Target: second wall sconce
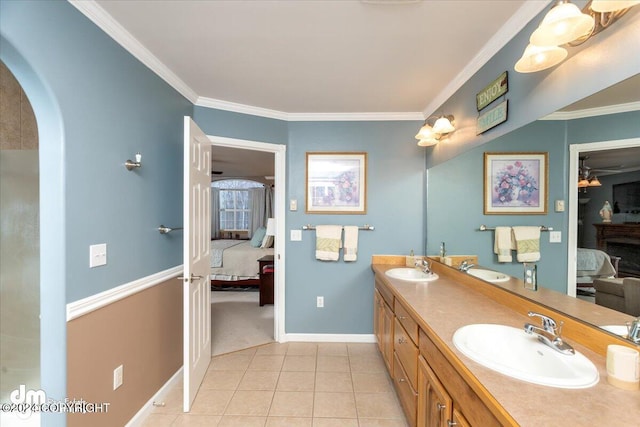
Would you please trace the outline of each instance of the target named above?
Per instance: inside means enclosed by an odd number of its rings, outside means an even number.
[[[138,152],[135,156],[135,162],[129,159],[125,162],[125,166],[127,170],[131,171],[135,168],[139,168],[142,166],[141,161],[142,155]]]
[[[453,124],[454,118],[451,114],[446,116],[431,116],[427,118],[418,133],[415,137],[418,141],[417,145],[425,147],[435,145],[444,137],[453,132],[455,128]]]
[[[562,45],[578,46],[596,34],[612,25],[632,7],[640,3],[640,0],[619,1],[615,0],[590,0],[581,11],[576,5],[567,0],[559,0],[547,13],[539,26],[531,35],[529,43],[522,56],[515,65],[515,71],[522,73],[529,73],[548,69],[560,63],[567,57],[568,53]]]

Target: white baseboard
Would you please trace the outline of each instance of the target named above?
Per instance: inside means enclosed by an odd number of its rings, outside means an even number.
[[[66,308],[67,312],[67,322],[132,295],[143,290],[164,282],[173,278],[181,274],[184,266],[180,265],[175,267],[150,275],[82,299],[67,304]]]
[[[158,390],[158,391],[153,397],[146,402],[143,406],[125,426],[126,427],[138,427],[143,425],[147,418],[152,412],[154,408],[153,402],[162,402],[169,391],[175,386],[181,383],[183,376],[183,366]]]
[[[283,335],[281,342],[337,342],[360,343],[375,343],[376,339],[374,334],[301,334],[289,333]]]

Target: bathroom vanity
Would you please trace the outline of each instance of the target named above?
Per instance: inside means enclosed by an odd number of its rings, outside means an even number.
[[[555,303],[565,304],[570,313],[589,309],[592,305],[557,293],[533,292],[529,295],[520,293],[519,289],[524,287],[522,281],[512,278],[503,286],[497,286],[435,261],[431,265],[439,279],[427,282],[410,282],[387,277],[385,271],[405,264],[405,256],[373,256],[372,266],[375,276],[374,307],[374,330],[382,356],[386,364],[410,426],[531,426],[554,425],[589,426],[600,425],[631,425],[640,419],[640,392],[622,390],[609,385],[606,378],[605,359],[607,344],[618,344],[638,349],[637,345],[577,319],[573,315],[558,311],[539,301],[545,298],[553,298]],[[458,329],[469,324],[497,324],[521,328],[532,319],[526,314],[530,311],[536,311],[564,323],[563,338],[596,366],[600,378],[597,384],[589,388],[567,389],[534,384],[503,375],[471,360],[455,347],[452,336]],[[613,310],[599,310],[601,324],[617,324],[627,318]]]

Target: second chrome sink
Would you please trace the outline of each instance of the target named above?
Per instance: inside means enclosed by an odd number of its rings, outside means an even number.
[[[455,347],[466,356],[486,367],[508,376],[532,383],[553,387],[573,389],[586,388],[593,386],[599,382],[599,376],[598,371],[595,365],[583,355],[577,352],[573,355],[565,355],[539,342],[537,338],[524,332],[524,330],[508,326],[495,324],[473,324],[462,327],[454,333],[453,340]]]

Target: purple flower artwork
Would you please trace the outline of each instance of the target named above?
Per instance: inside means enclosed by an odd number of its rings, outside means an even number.
[[[493,160],[491,163],[491,168],[494,172],[493,179],[493,187],[491,201],[493,207],[501,206],[520,207],[538,207],[540,203],[539,182],[540,160]]]

